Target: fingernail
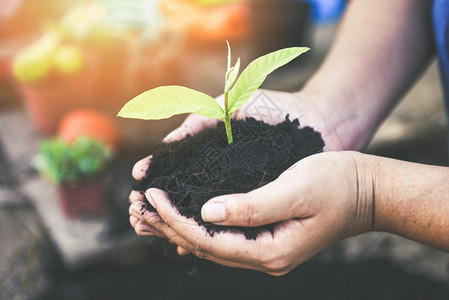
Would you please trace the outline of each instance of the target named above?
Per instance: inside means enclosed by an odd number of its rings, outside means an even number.
[[[168,143],[176,140],[176,136],[179,135],[178,131],[177,129],[173,131],[168,134],[163,140],[164,143]]]
[[[153,207],[154,208],[155,208],[155,204],[153,198],[151,197],[150,190],[152,189],[148,189],[145,193],[145,195],[148,201]]]
[[[210,202],[203,205],[201,212],[202,217],[204,221],[209,222],[217,223],[218,222],[224,222],[226,219],[226,207],[224,203],[218,202]]]
[[[146,205],[142,204],[142,202],[136,202],[130,205],[130,215],[132,215],[136,217],[141,220],[145,220],[144,219],[143,215],[146,209]]]

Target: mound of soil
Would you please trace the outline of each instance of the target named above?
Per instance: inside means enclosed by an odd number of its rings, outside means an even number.
[[[282,173],[298,161],[308,156],[322,151],[324,146],[321,134],[308,127],[300,128],[298,119],[291,121],[287,116],[284,122],[276,125],[270,125],[252,118],[244,120],[234,120],[232,124],[234,144],[228,145],[224,123],[220,121],[215,128],[206,129],[193,136],[187,136],[183,140],[157,146],[153,153],[152,161],[145,178],[133,188],[142,192],[152,187],[159,188],[167,192],[169,198],[182,215],[193,219],[200,225],[204,226],[210,235],[220,231],[243,232],[247,239],[254,239],[264,230],[273,231],[273,224],[254,228],[232,227],[217,226],[203,221],[201,217],[201,208],[205,202],[214,197],[225,194],[236,193],[245,193],[260,187],[274,180]]]

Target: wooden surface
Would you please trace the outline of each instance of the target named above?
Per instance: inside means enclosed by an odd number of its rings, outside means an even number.
[[[16,107],[0,111],[0,138],[14,176],[18,181],[20,193],[31,201],[41,218],[44,225],[55,244],[62,259],[68,268],[80,268],[92,262],[107,259],[109,255],[127,246],[132,247],[137,242],[137,238],[132,229],[121,231],[114,236],[108,234],[110,223],[107,215],[98,218],[71,220],[64,217],[59,207],[55,187],[45,180],[39,177],[30,165],[31,158],[37,151],[37,146],[40,136],[32,127],[30,121],[22,110]],[[131,180],[120,180],[109,177],[107,197],[113,195],[116,199],[107,198],[107,202],[123,201],[125,223],[127,220],[127,197],[131,184]],[[10,190],[8,194],[4,191],[0,193],[0,197],[4,197],[4,201],[15,201],[10,197],[20,198]],[[125,172],[129,172],[132,163],[130,162],[122,170],[118,164],[116,169],[118,177]]]

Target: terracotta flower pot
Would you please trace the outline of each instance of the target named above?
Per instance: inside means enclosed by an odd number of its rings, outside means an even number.
[[[60,118],[69,111],[80,107],[84,107],[92,103],[94,97],[92,87],[93,84],[92,77],[84,73],[79,76],[74,76],[70,78],[58,78],[50,81],[44,84],[30,85],[19,85],[18,89],[23,99],[25,109],[35,128],[40,132],[46,134],[53,134],[56,132]]]
[[[99,216],[103,213],[104,207],[104,185],[103,181],[93,181],[91,182],[85,182],[79,185],[61,186],[57,187],[58,198],[59,204],[64,216],[70,219],[76,218],[84,215],[93,216]]]
[[[107,48],[95,49],[84,49],[84,50],[90,61],[89,71],[92,77],[92,88],[94,106],[109,109],[118,101],[122,101],[125,95],[125,89],[129,82],[133,80],[127,72],[128,64],[127,62],[130,56],[129,51],[126,41],[122,41],[123,45],[118,45],[118,40],[116,43],[112,44]]]
[[[121,83],[123,82],[123,72],[120,68],[114,69],[114,65],[111,65],[112,56],[108,56],[101,59],[98,55],[86,54],[87,60],[86,66],[76,74],[70,75],[64,75],[51,73],[43,80],[39,82],[27,84],[13,82],[22,97],[25,109],[35,128],[40,132],[44,134],[55,134],[60,120],[65,113],[78,108],[112,109],[113,103],[124,98],[123,88]]]

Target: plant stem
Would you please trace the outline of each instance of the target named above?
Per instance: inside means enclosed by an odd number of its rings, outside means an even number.
[[[232,132],[230,120],[230,116],[228,115],[223,119],[225,126],[228,140],[228,144],[232,144],[233,142]]]
[[[225,111],[225,115],[223,119],[225,126],[228,140],[228,144],[232,144],[233,142],[232,132],[231,125],[231,116],[228,111],[228,97],[229,91],[225,91],[224,96],[225,100],[224,107]]]

